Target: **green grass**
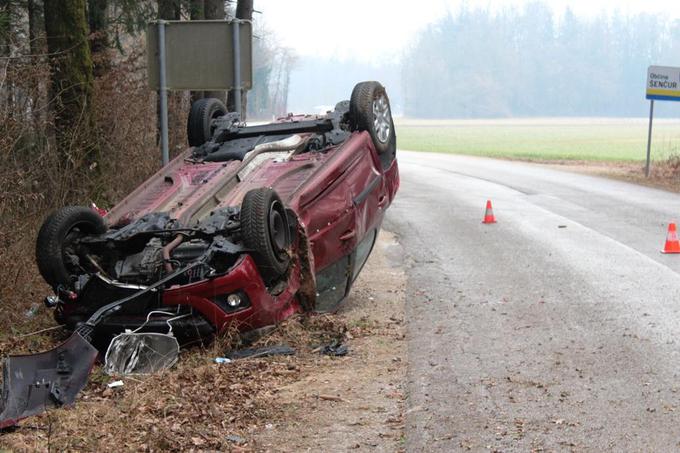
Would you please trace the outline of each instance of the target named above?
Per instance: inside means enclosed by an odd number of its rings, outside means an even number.
[[[647,130],[647,119],[578,118],[572,119],[550,119],[484,120],[416,120],[402,119],[396,122],[399,149],[408,150],[452,153],[481,156],[550,161],[561,160],[616,161],[644,161],[646,156]],[[652,160],[662,160],[680,153],[680,120],[655,120],[652,150]]]

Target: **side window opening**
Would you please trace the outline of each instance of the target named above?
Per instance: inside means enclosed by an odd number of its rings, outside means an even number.
[[[355,255],[353,269],[352,282],[354,282],[358,276],[370,255],[376,240],[377,232],[375,229],[367,233],[366,237],[359,243],[355,251]]]
[[[315,311],[320,312],[328,312],[333,311],[344,298],[347,292],[348,279],[351,271],[350,264],[350,256],[348,255],[323,270],[316,275],[317,287],[317,298]]]

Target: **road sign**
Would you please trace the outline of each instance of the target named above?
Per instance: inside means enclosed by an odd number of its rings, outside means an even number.
[[[648,133],[647,154],[645,170],[645,176],[649,178],[651,158],[651,146],[654,111],[654,103],[656,100],[665,101],[680,101],[680,68],[676,67],[656,66],[650,66],[648,69],[646,93],[646,99],[650,100],[650,108]]]
[[[165,21],[165,42],[166,90],[203,90],[212,91],[231,89],[235,88],[234,21]],[[239,36],[241,89],[252,89],[252,24],[247,21],[239,21],[238,30]],[[159,66],[160,61],[157,23],[150,23],[147,32],[148,77],[151,88],[159,90],[160,80]]]
[[[649,66],[648,71],[646,94],[646,98],[650,100],[680,101],[680,67]]]
[[[241,90],[252,89],[252,22],[235,19],[231,21],[160,21],[149,23],[147,31],[148,80],[151,87],[159,91],[162,162],[166,166],[169,161],[167,95],[168,90],[204,90],[213,91],[233,89],[236,112],[241,116]]]

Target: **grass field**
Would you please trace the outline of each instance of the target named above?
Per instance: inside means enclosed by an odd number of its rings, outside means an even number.
[[[545,161],[574,160],[635,162],[645,160],[648,124],[647,119],[585,118],[550,118],[542,119],[458,120],[423,120],[401,119],[396,122],[399,148],[406,150],[442,152],[483,156]],[[663,160],[674,155],[680,155],[680,120],[665,120],[655,120],[652,149],[652,160]]]

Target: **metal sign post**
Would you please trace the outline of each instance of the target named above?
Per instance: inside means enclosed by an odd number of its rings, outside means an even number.
[[[651,148],[654,108],[654,104],[655,100],[670,101],[680,101],[680,68],[674,67],[650,66],[648,69],[646,99],[650,100],[650,111],[647,150],[645,172],[645,176],[649,178],[651,158]]]
[[[168,116],[168,100],[166,78],[166,60],[165,37],[165,21],[160,20],[158,26],[159,80],[160,114],[161,141],[162,159],[162,166],[169,164],[169,149]]]
[[[648,135],[647,154],[646,158],[645,177],[649,177],[650,170],[651,150],[652,131],[653,125],[654,102],[653,98],[650,102],[650,109],[649,124]]]
[[[243,120],[242,115],[242,97],[241,88],[242,90],[241,73],[240,36],[240,21],[235,18],[232,22],[233,37],[232,41],[233,49],[234,82],[234,103],[240,120]]]

